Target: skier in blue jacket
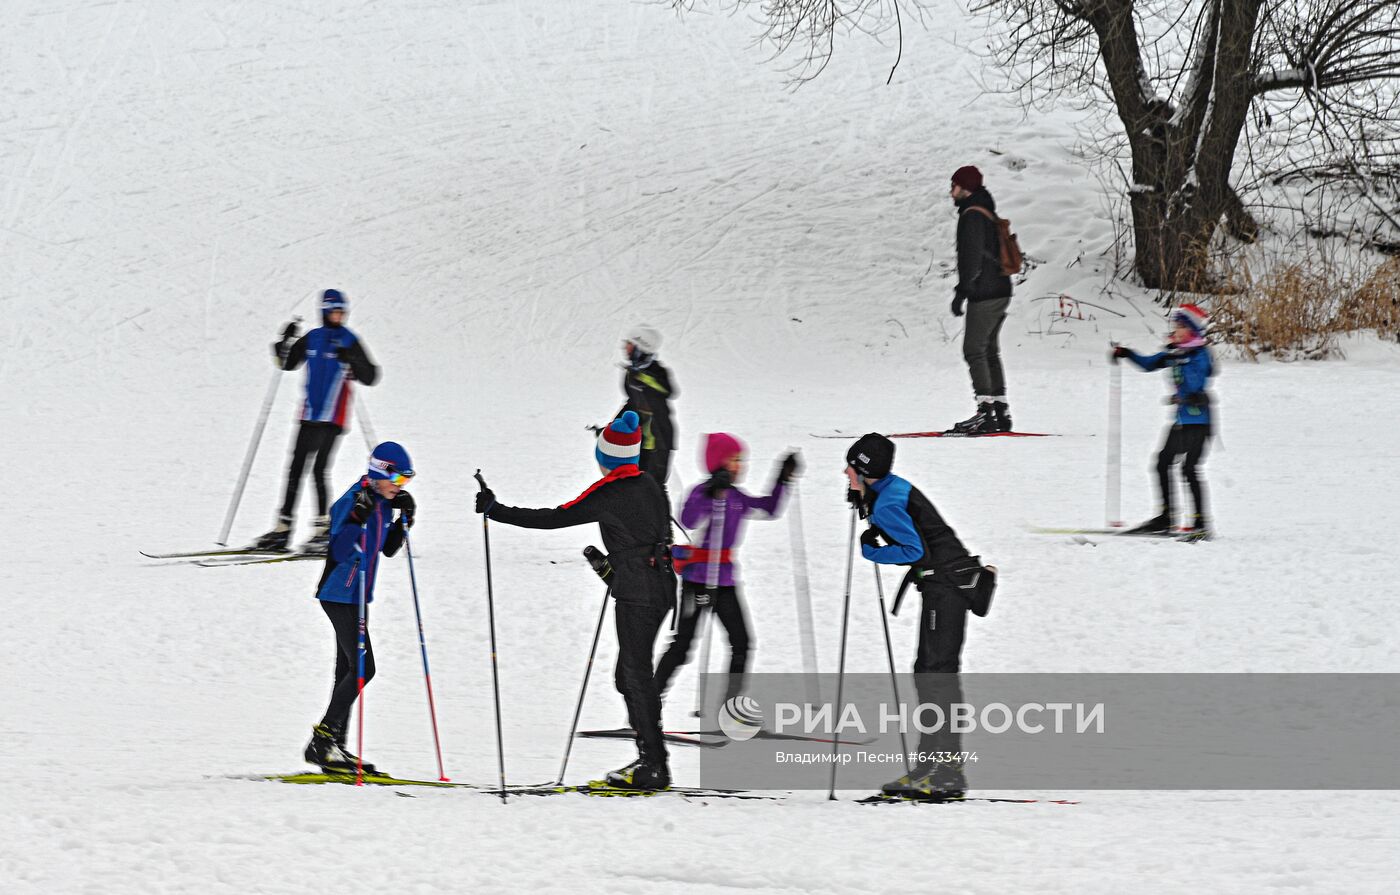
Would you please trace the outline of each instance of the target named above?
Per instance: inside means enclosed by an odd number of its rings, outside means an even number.
[[[322,720],[313,727],[313,736],[304,753],[307,762],[332,770],[354,769],[358,760],[346,747],[346,733],[350,711],[362,684],[358,673],[359,638],[363,624],[364,661],[362,682],[367,685],[376,672],[367,626],[368,605],[373,599],[380,554],[393,557],[404,543],[405,531],[413,525],[416,507],[413,497],[403,488],[415,474],[407,451],[394,441],[377,445],[369,460],[367,474],[337,500],[331,509],[331,530],[328,553],[315,596],[334,628],[337,651],[333,692]],[[360,615],[362,586],[365,615]],[[373,770],[373,766],[365,763],[364,770]]]
[[[1175,420],[1157,457],[1156,468],[1161,499],[1159,513],[1129,532],[1167,536],[1177,533],[1170,480],[1170,468],[1182,457],[1181,471],[1191,493],[1195,511],[1189,525],[1180,530],[1181,537],[1190,540],[1208,539],[1212,534],[1206,510],[1204,482],[1198,468],[1212,433],[1212,397],[1207,387],[1215,366],[1206,340],[1207,316],[1204,310],[1192,303],[1174,309],[1170,315],[1172,330],[1168,344],[1163,351],[1148,356],[1140,355],[1124,346],[1115,344],[1112,355],[1114,362],[1126,357],[1143,371],[1169,369],[1175,386],[1171,402],[1176,407]]]
[[[277,364],[287,372],[306,364],[307,372],[298,433],[289,468],[284,499],[274,528],[254,541],[258,549],[280,551],[288,549],[300,484],[306,463],[314,457],[312,473],[316,491],[318,513],[311,537],[303,549],[308,552],[325,552],[329,536],[327,473],[338,441],[348,422],[351,400],[351,381],[358,381],[369,387],[377,381],[379,372],[358,336],[344,325],[349,303],[338,289],[324,290],[321,308],[323,325],[297,338],[295,322],[287,326],[280,341],[272,345]]]

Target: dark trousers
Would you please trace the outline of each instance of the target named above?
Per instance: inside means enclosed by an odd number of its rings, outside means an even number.
[[[624,699],[630,725],[635,732],[639,755],[647,760],[665,764],[668,758],[661,730],[661,702],[652,664],[656,637],[671,607],[629,603],[618,600],[615,609],[618,656],[615,672],[615,686]]]
[[[1004,396],[1006,392],[1004,374],[999,351],[999,334],[1006,318],[1010,300],[1009,298],[969,300],[966,305],[966,317],[963,348],[964,359],[968,366],[974,392],[978,396],[995,397]]]
[[[695,598],[707,590],[703,584],[687,581],[682,586],[682,614],[669,647],[657,664],[655,677],[658,691],[664,695],[677,668],[689,662],[691,649],[698,629],[707,622],[706,612],[711,610],[726,631],[731,651],[726,700],[741,693],[752,645],[745,612],[736,587],[720,587],[716,589],[709,610],[695,606]],[[687,615],[686,607],[692,607]]]
[[[922,601],[917,653],[914,665],[916,691],[920,704],[937,705],[943,713],[944,722],[940,730],[921,734],[918,749],[920,753],[957,752],[961,750],[961,735],[950,730],[952,706],[963,701],[960,679],[960,654],[964,641],[968,604],[967,599],[951,588],[928,581],[919,583]],[[925,773],[931,770],[932,758],[917,763],[916,772]],[[935,716],[930,712],[924,715],[925,722],[931,724]]]
[[[1156,468],[1163,512],[1170,517],[1173,513],[1173,499],[1170,478],[1170,469],[1181,456],[1181,472],[1190,490],[1196,514],[1205,519],[1206,512],[1204,483],[1198,473],[1198,465],[1204,456],[1211,431],[1210,424],[1195,425],[1175,425],[1169,430],[1164,444],[1157,457]]]
[[[359,608],[357,603],[339,603],[322,600],[321,605],[334,629],[337,653],[333,691],[322,724],[342,733],[348,725],[350,711],[357,697]],[[366,685],[375,676],[375,665],[371,642],[366,627],[364,678]],[[368,610],[366,606],[366,626]]]
[[[651,450],[642,450],[639,459],[639,470],[648,473],[665,489],[667,481],[672,452],[670,448]]]
[[[294,514],[301,481],[307,459],[315,457],[312,470],[317,499],[318,515],[325,516],[328,510],[327,470],[333,458],[337,441],[343,431],[341,427],[330,423],[303,421],[300,425],[289,469],[284,501],[280,512],[283,518],[290,519]]]

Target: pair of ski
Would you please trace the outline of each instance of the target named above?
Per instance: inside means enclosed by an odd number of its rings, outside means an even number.
[[[1061,528],[1032,526],[1029,530],[1035,534],[1069,536],[1078,543],[1096,543],[1090,538],[1132,538],[1189,543],[1193,543],[1211,539],[1214,535],[1190,529],[1175,529],[1164,532],[1149,532],[1118,528]]]
[[[1062,437],[1055,433],[1016,432],[968,433],[946,430],[944,431],[930,431],[895,433],[884,436],[891,439],[916,438],[1020,438],[1043,437]],[[860,433],[848,433],[841,430],[835,430],[830,433],[812,433],[810,437],[828,439],[849,439],[859,437]]]
[[[204,567],[215,567],[290,562],[325,558],[325,553],[305,550],[271,550],[252,547],[238,548],[217,548],[193,551],[159,553],[139,552],[148,559],[172,561],[178,563],[189,563]]]
[[[698,730],[694,731],[663,731],[663,738],[670,744],[694,746],[701,748],[720,748],[733,741],[720,730]],[[752,739],[830,744],[834,741],[830,738],[793,734],[789,734],[760,730]],[[576,736],[582,738],[618,739],[635,739],[635,732],[629,728],[579,731]],[[867,745],[874,742],[874,738],[862,739],[841,739],[840,745]]]

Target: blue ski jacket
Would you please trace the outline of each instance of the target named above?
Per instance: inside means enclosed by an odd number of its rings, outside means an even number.
[[[875,498],[868,522],[880,532],[887,544],[881,547],[861,546],[864,559],[881,564],[907,565],[922,569],[935,568],[951,560],[966,557],[968,553],[956,535],[927,498],[906,480],[892,474],[868,485]]]
[[[302,421],[331,423],[344,429],[348,419],[352,380],[372,386],[378,377],[378,369],[369,358],[360,340],[349,328],[342,326],[322,326],[309,331],[292,345],[283,364],[283,370],[295,370],[304,362],[307,368],[304,399],[301,414]]]
[[[379,554],[393,556],[401,547],[404,535],[402,523],[393,519],[393,510],[389,502],[373,491],[374,509],[366,525],[356,525],[348,518],[357,494],[361,489],[370,488],[368,478],[363,478],[338,499],[331,508],[331,534],[328,554],[316,595],[319,600],[340,603],[357,603],[359,599],[359,575],[361,564],[365,563],[365,595],[367,604],[373,600]],[[365,548],[361,553],[362,540]]]
[[[1210,395],[1207,389],[1208,381],[1214,374],[1213,358],[1207,347],[1203,345],[1195,348],[1170,348],[1147,357],[1129,350],[1127,358],[1144,371],[1149,372],[1164,368],[1170,369],[1175,388],[1173,402],[1176,406],[1176,424],[1181,425],[1209,425],[1212,420]]]

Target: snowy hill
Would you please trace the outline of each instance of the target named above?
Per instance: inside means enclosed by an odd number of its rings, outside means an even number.
[[[948,315],[954,219],[945,188],[954,167],[976,163],[1037,265],[1020,286],[1003,342],[1018,425],[1059,439],[901,443],[897,469],[927,490],[967,542],[1006,573],[996,613],[971,627],[964,668],[979,671],[1400,671],[1392,532],[1400,521],[1397,349],[1359,342],[1346,363],[1227,365],[1220,379],[1223,440],[1206,463],[1222,539],[1207,545],[1107,543],[1095,548],[1027,533],[1025,526],[1102,524],[1108,339],[1149,347],[1161,337],[1160,310],[1126,288],[1100,297],[1109,238],[1095,179],[1074,152],[1073,116],[1035,117],[977,90],[977,24],[950,1],[908,39],[894,84],[884,85],[893,50],[867,42],[845,43],[820,81],[791,93],[742,18],[615,3],[225,4],[166,2],[90,6],[15,2],[0,71],[10,101],[0,119],[0,306],[5,310],[0,400],[18,493],[3,576],[8,602],[0,750],[9,778],[0,802],[0,888],[7,892],[405,890],[865,891],[896,867],[963,891],[1389,889],[1400,800],[1392,793],[1094,793],[1081,804],[874,810],[803,793],[779,804],[545,799],[508,805],[474,794],[258,785],[219,776],[292,770],[326,696],[333,643],[313,599],[315,563],[224,569],[153,567],[136,551],[203,546],[216,536],[271,369],[268,347],[290,314],[313,318],[320,289],[339,286],[385,379],[360,393],[377,435],[407,444],[419,471],[418,573],[449,775],[488,784],[496,774],[479,524],[470,507],[478,467],[506,503],[557,505],[593,480],[591,425],[617,409],[621,330],[644,319],[662,330],[679,387],[680,481],[695,483],[698,435],[732,430],[751,445],[755,483],[790,445],[806,455],[803,506],[822,667],[834,668],[845,558],[844,441],[810,439],[811,432],[940,429],[972,410],[957,321]],[[543,781],[555,772],[598,604],[596,582],[577,556],[594,532],[496,530],[493,543],[508,770],[513,782]],[[405,777],[434,773],[406,570],[388,564],[372,621],[380,672],[367,695],[366,750]],[[786,521],[753,525],[743,559],[761,672],[799,669]],[[1124,507],[1130,519],[1151,512],[1148,466],[1167,415],[1160,376],[1125,380]],[[246,541],[273,521],[301,375],[285,376],[233,537]],[[850,667],[879,672],[885,660],[870,587],[857,587]],[[600,649],[584,726],[621,724],[609,634]],[[589,776],[629,759],[625,744],[580,741],[570,765]],[[332,487],[348,487],[365,457],[358,430],[342,441]],[[667,719],[683,718],[694,670],[683,670]],[[912,659],[914,630],[894,622],[898,663]],[[1098,305],[1059,314],[1061,292]],[[677,753],[677,780],[693,777],[694,757]]]

